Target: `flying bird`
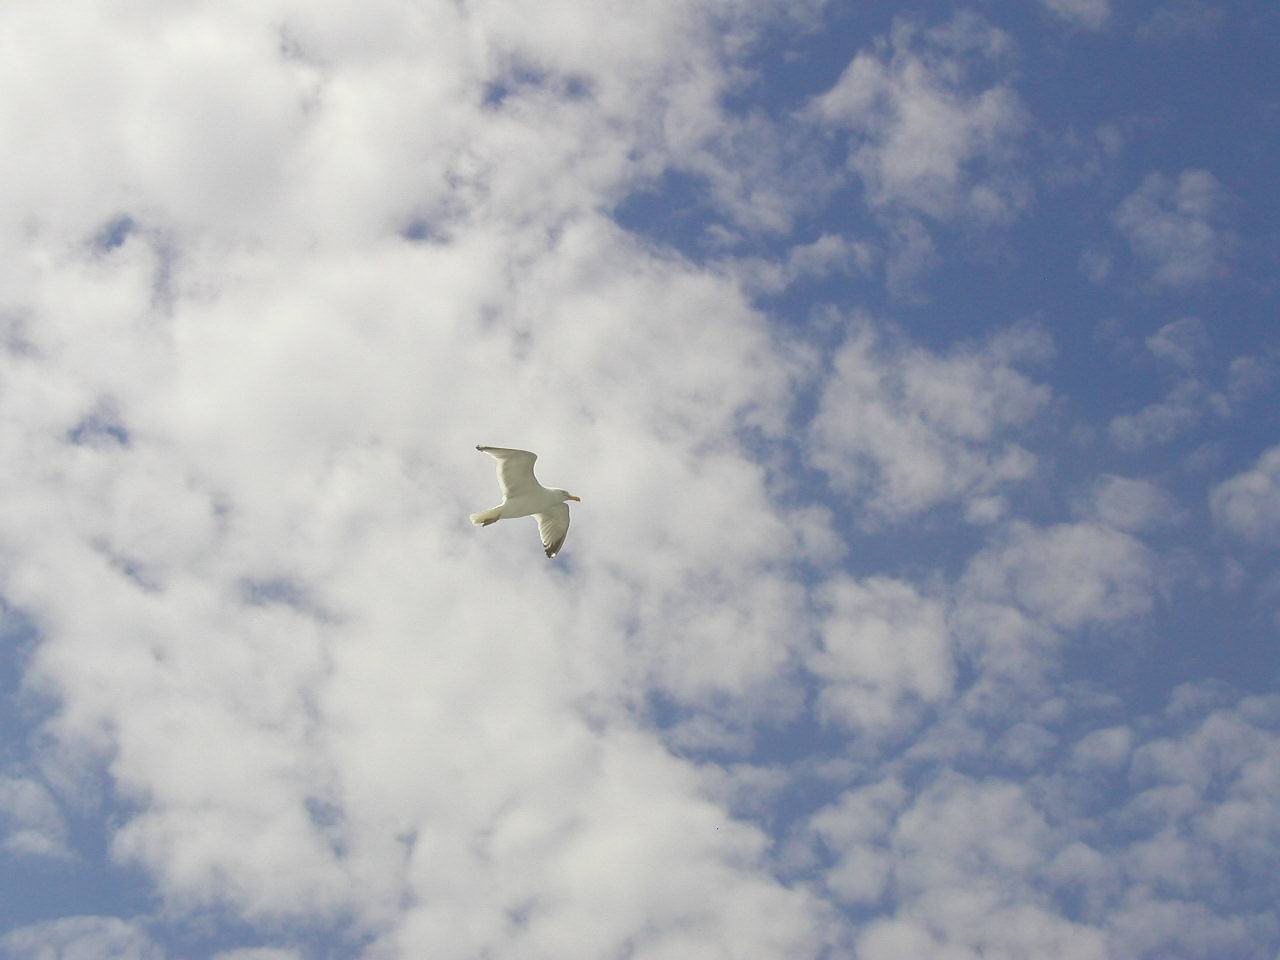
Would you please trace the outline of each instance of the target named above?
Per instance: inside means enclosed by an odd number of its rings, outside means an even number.
[[[570,513],[566,501],[581,502],[579,498],[562,489],[549,489],[542,486],[534,476],[535,453],[523,450],[477,445],[476,450],[489,454],[497,460],[497,474],[503,497],[501,504],[486,511],[470,515],[472,524],[487,526],[500,520],[534,516],[538,523],[541,540],[548,558],[556,557],[563,544],[570,524]]]

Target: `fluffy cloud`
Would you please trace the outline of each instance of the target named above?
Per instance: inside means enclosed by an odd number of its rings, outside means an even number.
[[[695,154],[720,121],[719,21],[684,3],[601,9],[438,6],[429,16],[388,3],[354,17],[331,5],[280,5],[226,14],[206,5],[163,11],[142,30],[86,7],[81,16],[12,9],[3,36],[25,35],[39,55],[5,56],[6,100],[31,137],[21,165],[1,188],[20,228],[2,238],[25,279],[3,285],[6,348],[0,356],[0,456],[18,467],[0,479],[0,592],[39,629],[27,681],[57,704],[46,735],[106,770],[119,812],[110,839],[114,861],[144,869],[169,910],[348,929],[374,943],[370,956],[603,955],[631,946],[658,955],[811,956],[826,942],[825,905],[769,874],[764,836],[711,801],[692,767],[636,722],[658,697],[733,732],[796,710],[794,621],[805,600],[793,566],[804,546],[738,438],[779,436],[798,366],[731,279],[703,272],[630,238],[603,213],[677,154]],[[596,513],[575,526],[563,562],[544,566],[530,524],[472,530],[465,516],[496,496],[492,464],[471,449],[479,441],[539,449],[543,478],[578,490]],[[44,112],[34,94],[49,62],[70,63],[57,95],[84,110]],[[796,271],[824,270],[832,250],[798,254]]]
[[[892,875],[893,863],[892,852],[885,840],[890,827],[910,794],[904,785],[892,778],[875,784],[845,791],[837,802],[818,812],[809,822],[809,828],[820,842],[833,856],[833,865],[826,871],[825,881],[842,902],[856,905],[875,904],[883,898]]]
[[[1043,334],[1026,330],[1010,332],[980,347],[973,346],[940,355],[912,345],[896,343],[868,320],[857,320],[833,360],[834,373],[825,386],[812,427],[811,462],[828,475],[835,486],[862,501],[875,519],[899,519],[949,501],[970,501],[1000,490],[1005,485],[1027,479],[1035,469],[1035,456],[1005,437],[1034,416],[1048,400],[1049,388],[1031,382],[1014,364],[1041,358],[1050,347]]]
[[[1139,541],[1120,531],[1094,524],[1060,524],[1044,529],[1017,522],[1010,527],[1003,541],[975,557],[965,574],[965,587],[972,596],[1014,603],[1019,609],[1055,628],[1071,630],[1090,624],[1114,623],[1147,613],[1153,605],[1154,573],[1152,558]]]
[[[1187,379],[1175,384],[1163,399],[1148,405],[1132,414],[1118,414],[1108,423],[1108,432],[1113,442],[1124,451],[1136,451],[1148,447],[1167,443],[1186,433],[1202,420],[1206,411],[1207,392],[1199,380]]]
[[[1137,38],[1143,42],[1169,43],[1184,39],[1197,40],[1210,40],[1218,33],[1225,14],[1221,8],[1205,0],[1174,0],[1158,6],[1136,31]]]
[[[1110,0],[1041,0],[1042,4],[1053,13],[1061,18],[1086,29],[1097,30],[1104,26],[1110,17]]]
[[[857,938],[859,956],[882,958],[909,956],[1050,956],[1083,960],[1107,956],[1105,937],[1096,929],[1064,917],[1038,881],[1039,870],[1062,841],[1028,794],[1012,782],[943,776],[911,798],[891,781],[850,792],[813,820],[816,832],[841,855],[827,880],[839,891],[848,889],[852,869],[875,879],[852,886],[852,893],[890,891],[896,910],[863,926]],[[876,852],[880,852],[880,870],[875,872]]]
[[[70,857],[71,852],[67,844],[67,827],[56,801],[47,788],[30,778],[5,776],[0,778],[0,823],[5,827],[3,847],[10,855],[62,859]]]
[[[1115,529],[1131,532],[1141,531],[1177,522],[1183,514],[1173,497],[1158,486],[1148,481],[1107,474],[1098,478],[1078,506],[1080,511]]]
[[[782,262],[758,258],[727,259],[724,267],[750,291],[767,293],[778,293],[802,282],[835,276],[868,274],[876,260],[874,247],[866,241],[853,241],[829,232],[811,242],[793,247]]]
[[[191,910],[224,903],[252,918],[353,912],[391,956],[512,948],[558,953],[610,951],[647,929],[650,948],[687,952],[718,941],[738,955],[813,952],[823,929],[815,905],[775,884],[760,868],[762,839],[701,798],[687,769],[624,719],[651,688],[685,703],[728,694],[763,711],[786,706],[773,691],[788,660],[799,590],[777,563],[798,548],[765,495],[763,473],[717,439],[756,419],[750,410],[786,379],[747,309],[724,284],[651,260],[614,232],[583,224],[516,272],[521,296],[497,302],[515,321],[509,333],[488,328],[453,254],[393,248],[380,266],[343,257],[295,267],[283,278],[250,276],[212,299],[179,305],[157,379],[119,380],[115,406],[126,440],[100,430],[67,437],[82,416],[72,396],[5,438],[19,471],[6,495],[7,596],[42,624],[34,676],[64,704],[51,730],[99,746],[132,813],[113,838],[115,856],[148,869],[171,904]],[[532,530],[503,525],[478,535],[464,516],[493,497],[492,466],[471,451],[472,440],[507,440],[530,416],[580,427],[566,445],[534,434],[520,440],[548,452],[541,469],[609,508],[575,529],[574,550],[595,558],[588,573],[540,567]],[[685,329],[703,334],[728,303],[722,344],[692,367],[640,360]],[[48,340],[39,354],[7,357],[22,379],[38,363],[53,385],[78,359]],[[596,425],[574,410],[597,390],[610,394]],[[438,294],[422,324],[415,293],[425,282]],[[672,508],[663,524],[641,506],[652,497]],[[557,457],[586,469],[572,478],[556,473]],[[146,316],[147,286],[134,284],[134,306]],[[607,868],[621,857],[634,863],[623,875]]]
[[[1187,317],[1166,324],[1145,340],[1148,350],[1159,359],[1191,371],[1198,365],[1209,346],[1209,338],[1202,322],[1196,317]]]
[[[1206,957],[1274,939],[1274,706],[1265,698],[1182,699],[1165,717],[1119,718],[1087,690],[1048,686],[1087,635],[1120,636],[1152,608],[1157,562],[1138,538],[1169,510],[1153,482],[1109,476],[1083,487],[1073,522],[1010,520],[1012,491],[1037,473],[1027,429],[1051,395],[1027,370],[1052,350],[1035,327],[932,348],[866,318],[795,332],[750,299],[881,268],[899,296],[942,255],[931,229],[1009,223],[1028,203],[1015,155],[1028,122],[1011,84],[1009,36],[967,13],[929,30],[906,21],[852,61],[833,89],[780,125],[725,107],[744,74],[732,57],[789,4],[521,3],[156,5],[129,7],[12,5],[0,12],[0,119],[25,145],[1,184],[0,409],[0,600],[33,624],[17,664],[36,730],[0,787],[7,853],[68,858],[70,802],[116,869],[145,879],[157,918],[65,917],[11,931],[0,942],[7,956],[160,959],[169,923],[223,960],[287,960],[323,940],[375,960],[421,957],[714,957],[1142,955],[1178,942]],[[821,223],[749,256],[700,265],[619,226],[613,212],[672,172],[697,180],[728,237],[786,229],[810,200],[852,174],[888,240],[882,250]],[[529,522],[473,530],[465,516],[496,497],[492,463],[471,449],[479,441],[538,449],[540,477],[583,495],[564,555],[545,563]],[[1156,272],[1218,208],[1184,178],[1129,203],[1151,229],[1117,220]],[[857,551],[863,538],[922,536],[946,555],[893,568]],[[1190,327],[1170,325],[1150,339],[1153,353],[1189,371],[1203,354]],[[814,122],[836,135],[841,173],[792,161]],[[1257,493],[1237,477],[1213,495],[1220,524],[1235,530]],[[954,538],[903,523],[941,506],[965,518]],[[1269,360],[1234,364],[1232,397],[1260,389]],[[1236,908],[1233,876],[1254,884]]]
[[[1131,755],[1134,736],[1131,730],[1124,726],[1115,726],[1092,731],[1077,741],[1070,752],[1072,765],[1081,769],[1094,771],[1099,770],[1112,771],[1127,763]]]
[[[987,546],[972,557],[955,584],[947,619],[963,675],[970,678],[957,692],[954,708],[908,752],[935,762],[968,757],[1032,770],[1056,750],[1058,736],[1050,730],[1073,705],[1058,692],[1064,658],[1090,635],[1120,641],[1154,608],[1158,579],[1156,557],[1132,533],[1096,522],[1061,523],[1044,528],[1017,520],[997,527]]]
[[[1275,385],[1280,368],[1275,351],[1257,356],[1243,356],[1234,358],[1229,365],[1226,386],[1226,396],[1231,403],[1236,404],[1248,401]]]
[[[814,101],[811,112],[829,127],[850,133],[848,163],[863,181],[871,205],[886,212],[903,211],[945,220],[962,216],[986,223],[1008,221],[1026,203],[1026,189],[1009,165],[1026,121],[1021,103],[1006,80],[981,90],[972,88],[968,76],[973,68],[998,62],[1009,53],[1012,42],[1008,36],[971,13],[961,13],[946,24],[923,30],[907,18],[897,20],[890,36],[873,51],[858,53],[832,88]]]
[[[1280,703],[1273,697],[1240,697],[1204,685],[1177,690],[1166,709],[1136,724],[1093,728],[1077,736],[1068,752],[1049,752],[1036,773],[1020,783],[1001,777],[919,767],[908,753],[814,814],[806,824],[832,895],[870,916],[857,933],[859,956],[1048,956],[1083,959],[1110,956],[1266,956],[1276,930],[1274,864],[1279,844],[1274,783],[1280,746]],[[1246,878],[1251,888],[1243,895],[1233,878]],[[928,779],[917,789],[907,785],[922,776]]]
[[[899,733],[910,726],[919,708],[948,696],[954,681],[954,667],[942,602],[923,597],[907,583],[877,577],[861,583],[846,578],[824,584],[820,596],[823,613],[819,622],[821,645],[808,664],[823,682],[817,705],[820,717],[869,735]]]
[[[889,227],[888,248],[885,270],[885,279],[888,290],[895,299],[912,303],[923,303],[927,298],[921,287],[921,281],[939,262],[936,245],[930,231],[917,219],[908,217],[895,220]]]
[[[12,960],[47,960],[54,957],[70,960],[164,960],[165,952],[150,938],[142,927],[116,918],[93,916],[78,916],[51,921],[14,930],[0,937],[0,946]]]
[[[415,11],[381,1],[354,17],[340,4],[302,5],[282,1],[233,14],[209,5],[156,9],[145,33],[105,9],[83,3],[74,18],[24,7],[7,11],[6,36],[28,39],[5,53],[5,75],[7,124],[28,146],[2,189],[28,236],[86,238],[123,213],[140,229],[194,231],[211,241],[230,237],[300,246],[359,245],[403,227],[442,237],[456,220],[494,214],[516,220],[556,216],[616,201],[629,176],[656,176],[671,156],[693,156],[724,128],[717,101],[728,80],[720,61],[720,43],[740,43],[770,11],[730,11],[721,18],[687,2],[600,6],[587,16],[570,3],[544,5],[536,18],[516,4],[493,2],[467,10],[440,3]],[[53,78],[44,76],[51,58],[69,66]],[[91,163],[86,151],[66,149],[72,143],[93,144]],[[45,96],[64,108],[45,112]]]
[[[1280,539],[1280,447],[1273,447],[1261,456],[1253,467],[1217,485],[1210,493],[1210,504],[1215,521],[1226,530],[1243,539],[1265,544]]]
[[[1274,787],[1280,766],[1280,703],[1273,697],[1232,698],[1210,688],[1187,687],[1174,693],[1170,707],[1121,771],[1127,773],[1131,791],[1128,801],[1109,815],[1110,825],[1127,838],[1122,855],[1113,861],[1135,893],[1116,903],[1113,925],[1117,942],[1125,951],[1155,953],[1178,946],[1193,956],[1255,955],[1274,930],[1274,873],[1270,868],[1280,851]],[[1247,878],[1243,889],[1231,878]]]
[[[1223,227],[1225,192],[1215,177],[1205,170],[1186,170],[1175,179],[1160,173],[1150,174],[1138,189],[1121,203],[1114,215],[1116,225],[1126,237],[1134,254],[1151,272],[1151,282],[1155,287],[1186,288],[1202,284],[1212,279],[1223,265],[1225,256],[1233,245],[1232,234]]]
[[[1185,436],[1207,420],[1219,422],[1240,417],[1247,407],[1272,388],[1275,381],[1276,363],[1270,354],[1236,357],[1228,364],[1225,378],[1215,386],[1214,379],[1206,375],[1212,353],[1210,339],[1202,323],[1197,318],[1184,318],[1165,325],[1145,339],[1145,345],[1149,353],[1169,372],[1179,373],[1162,398],[1133,412],[1114,415],[1107,425],[1108,434],[1115,445],[1124,451],[1135,452],[1149,447],[1167,444]]]

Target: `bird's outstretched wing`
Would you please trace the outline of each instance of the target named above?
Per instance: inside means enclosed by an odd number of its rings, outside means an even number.
[[[560,501],[544,512],[534,515],[538,523],[540,536],[548,558],[552,558],[557,555],[561,548],[567,535],[570,521],[570,512],[566,503]]]
[[[536,491],[540,486],[534,476],[534,465],[537,455],[528,451],[506,448],[478,445],[476,449],[493,457],[498,461],[497,468],[498,479],[504,498],[511,498]]]

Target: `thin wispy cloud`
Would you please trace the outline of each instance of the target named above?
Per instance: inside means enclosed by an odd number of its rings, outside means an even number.
[[[1099,30],[1108,23],[1111,13],[1109,0],[1041,0],[1042,5],[1049,11],[1061,19],[1078,27],[1090,30]]]
[[[1158,6],[1137,28],[1136,36],[1140,41],[1162,44],[1169,44],[1181,41],[1200,41],[1209,40],[1216,36],[1221,27],[1225,14],[1223,6],[1201,0],[1173,0]]]

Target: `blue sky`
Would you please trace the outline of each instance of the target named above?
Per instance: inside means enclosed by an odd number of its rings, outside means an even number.
[[[0,955],[10,958],[284,960],[439,958],[1261,958],[1280,957],[1280,345],[1275,322],[1280,254],[1280,14],[1268,3],[1197,0],[928,3],[430,3],[14,4],[0,13],[0,125],[6,136],[0,336]],[[531,520],[473,529],[466,517],[497,500],[492,464],[476,443],[535,449],[540,480],[582,496],[562,555],[545,561]]]

